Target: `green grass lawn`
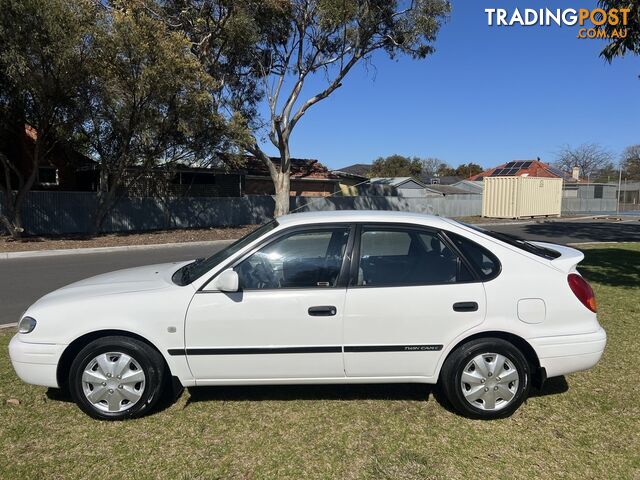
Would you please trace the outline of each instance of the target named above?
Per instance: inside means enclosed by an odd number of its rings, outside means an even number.
[[[552,380],[524,404],[511,418],[488,422],[467,420],[447,411],[434,397],[432,389],[424,385],[220,388],[188,391],[172,406],[147,418],[118,424],[91,420],[67,400],[48,398],[46,389],[22,384],[11,369],[6,347],[12,331],[0,332],[0,479],[53,478],[317,478],[523,478],[640,479],[640,244],[617,244],[589,247],[581,271],[592,281],[598,298],[600,320],[610,338],[603,358],[595,369]],[[21,401],[18,406],[5,403],[10,397]]]

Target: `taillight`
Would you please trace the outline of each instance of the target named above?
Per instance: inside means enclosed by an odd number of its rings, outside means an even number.
[[[596,314],[597,308],[594,292],[588,282],[580,275],[573,273],[568,275],[568,281],[570,288],[583,305]]]

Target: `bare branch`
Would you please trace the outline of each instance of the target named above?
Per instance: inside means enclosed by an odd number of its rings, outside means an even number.
[[[348,63],[343,67],[330,85],[326,89],[319,93],[308,99],[293,116],[288,126],[289,133],[293,129],[295,125],[310,107],[326,98],[334,91],[341,86],[341,82],[354,65],[356,64],[361,57],[357,54],[352,56]]]

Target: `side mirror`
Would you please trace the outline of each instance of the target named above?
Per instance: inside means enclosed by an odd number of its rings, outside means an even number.
[[[215,290],[223,292],[237,292],[239,289],[239,278],[237,272],[231,269],[229,269],[224,271],[215,278],[215,279],[204,289],[208,291]]]

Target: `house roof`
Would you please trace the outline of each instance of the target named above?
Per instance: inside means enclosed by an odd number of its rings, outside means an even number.
[[[516,160],[505,163],[470,177],[467,179],[472,181],[481,180],[486,177],[509,176],[524,176],[554,178],[561,178],[568,182],[575,182],[576,180],[572,178],[571,174],[563,171],[541,161],[537,159],[535,160]]]
[[[77,169],[92,169],[100,164],[81,152],[75,149],[66,142],[61,141],[55,144],[53,149],[50,150],[47,156],[43,159],[45,164],[53,165],[52,160],[57,158],[59,160],[69,164],[73,164]],[[38,133],[36,129],[28,124],[24,124],[24,136],[26,140],[30,145],[34,145],[38,137]]]
[[[329,171],[326,167],[317,160],[311,159],[291,158],[291,179],[305,179],[328,180],[336,181],[338,176]],[[270,175],[267,167],[263,161],[255,157],[247,156],[242,168],[248,176],[264,176],[269,177]],[[270,157],[271,161],[275,164],[277,168],[280,168],[281,159],[277,157]]]
[[[372,178],[370,182],[373,184],[383,184],[390,185],[396,187],[400,187],[406,183],[413,182],[417,184],[424,189],[426,187],[422,182],[412,177],[375,177],[377,178]]]
[[[364,176],[359,175],[341,171],[342,170],[332,170],[331,173],[332,173],[338,177],[343,178],[348,178],[363,182],[365,182],[370,179],[369,178]]]
[[[421,175],[420,180],[426,185],[434,184],[447,185],[452,185],[462,180],[462,177],[454,176],[441,176]]]
[[[343,173],[353,175],[364,178],[367,178],[372,168],[372,164],[363,164],[357,163],[359,164],[355,164],[337,169],[335,172],[339,173]]]
[[[471,193],[476,193],[483,194],[484,186],[483,182],[479,181],[462,180],[462,181],[456,183],[452,185],[457,188],[465,190]]]
[[[445,195],[460,194],[464,195],[469,194],[474,194],[476,193],[465,189],[460,188],[450,185],[444,185],[432,184],[425,186],[427,190],[436,192]]]
[[[165,170],[179,172],[194,172],[208,174],[236,174],[257,177],[264,177],[271,178],[266,165],[256,157],[246,156],[234,162],[230,161],[228,165],[221,159],[211,162],[211,164],[203,166],[191,166],[180,162],[167,166],[162,166],[154,168],[153,170]],[[326,167],[316,160],[312,159],[307,159],[291,158],[291,179],[304,180],[316,180],[338,182],[338,177],[330,172]],[[97,169],[99,165],[96,161],[90,165],[84,166],[82,170],[91,169]],[[280,158],[276,157],[269,157],[279,168],[280,162]],[[138,170],[142,168],[138,166],[131,166],[128,170]],[[221,157],[225,154],[217,154]]]

